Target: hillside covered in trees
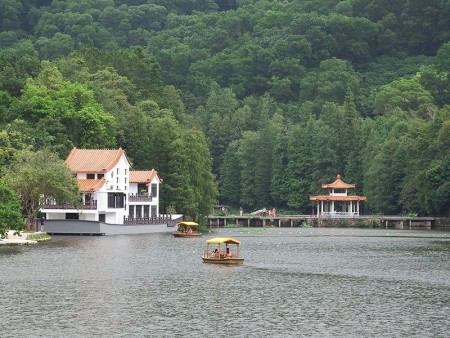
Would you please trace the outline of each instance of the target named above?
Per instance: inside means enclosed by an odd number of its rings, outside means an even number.
[[[213,203],[242,206],[247,210],[268,207],[311,213],[310,195],[321,193],[321,184],[331,182],[339,173],[346,182],[356,184],[356,193],[368,196],[365,213],[395,214],[412,213],[423,215],[448,216],[450,211],[450,3],[446,0],[413,1],[409,0],[288,0],[284,1],[256,0],[130,0],[126,1],[102,0],[59,1],[43,0],[0,0],[0,174],[19,160],[21,152],[45,149],[64,159],[72,147],[87,148],[124,148],[135,169],[155,168],[164,180],[161,193],[163,211],[174,210],[197,219],[208,213]]]

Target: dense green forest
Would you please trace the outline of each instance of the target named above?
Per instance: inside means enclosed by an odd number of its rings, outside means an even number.
[[[198,219],[209,212],[213,203],[229,204],[250,211],[264,207],[311,213],[310,195],[322,193],[321,184],[332,182],[339,173],[345,182],[357,184],[355,193],[366,195],[365,213],[449,216],[450,210],[450,2],[446,0],[287,0],[283,1],[257,0],[75,0],[0,0],[0,176],[19,160],[22,151],[49,150],[64,160],[71,148],[124,148],[135,169],[156,169],[163,179],[161,211],[177,211]]]

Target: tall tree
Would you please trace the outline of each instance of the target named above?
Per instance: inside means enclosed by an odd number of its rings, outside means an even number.
[[[205,138],[202,132],[198,130],[185,130],[180,133],[180,137],[172,142],[173,150],[170,163],[171,171],[166,177],[167,191],[170,196],[170,204],[175,207],[178,212],[182,213],[196,221],[202,221],[204,216],[210,213],[212,207],[216,202],[218,192],[214,177],[211,172],[212,164],[211,156],[207,147]]]
[[[220,168],[220,172],[219,189],[220,194],[219,198],[222,203],[231,204],[238,204],[240,200],[241,180],[241,166],[238,154],[240,143],[238,140],[231,142],[228,147],[224,155],[223,163]]]
[[[28,123],[40,125],[50,135],[60,134],[61,126],[66,139],[74,146],[88,148],[94,148],[111,147],[116,143],[114,138],[116,122],[114,118],[103,110],[102,106],[95,102],[92,91],[87,90],[86,86],[65,81],[56,67],[48,62],[43,62],[43,70],[35,80],[29,78],[20,98],[14,101],[11,106],[9,120],[22,119]],[[63,153],[68,154],[68,148]]]
[[[255,164],[258,160],[257,156],[258,140],[258,134],[255,132],[250,132],[248,131],[243,134],[239,151],[239,156],[241,164],[241,189],[240,204],[253,208],[256,207],[261,208],[262,206],[256,204],[257,196],[255,196],[254,187],[256,183]]]
[[[20,230],[24,224],[21,212],[20,203],[16,193],[14,191],[7,187],[0,181],[0,239],[5,237],[6,232],[10,229],[13,230]]]
[[[24,152],[6,171],[3,179],[6,185],[15,191],[21,198],[22,209],[26,213],[28,221],[28,226],[34,224],[39,211],[43,206],[47,198],[53,198],[60,202],[77,203],[79,196],[79,192],[76,179],[65,163],[54,154],[46,150],[40,150],[34,153]]]

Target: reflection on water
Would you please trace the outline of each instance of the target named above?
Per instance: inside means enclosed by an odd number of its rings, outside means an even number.
[[[100,237],[54,237],[52,241],[31,247],[0,248],[0,282],[4,290],[0,304],[3,321],[0,337],[61,336],[105,337],[109,336],[232,337],[349,337],[446,337],[450,331],[448,320],[450,309],[450,234],[444,232],[418,231],[295,228],[271,229],[216,229],[202,238],[179,239],[167,234]],[[201,263],[204,240],[216,236],[231,236],[242,240],[241,251],[246,260],[243,266],[219,266]]]

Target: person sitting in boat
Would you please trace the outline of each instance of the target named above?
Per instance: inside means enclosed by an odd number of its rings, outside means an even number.
[[[220,258],[220,253],[217,248],[216,248],[213,253],[214,258]]]
[[[224,257],[225,258],[231,258],[232,256],[232,255],[228,247],[226,249],[226,253]]]
[[[185,232],[188,234],[192,234],[193,230],[192,232],[192,228],[188,227],[187,231]]]

